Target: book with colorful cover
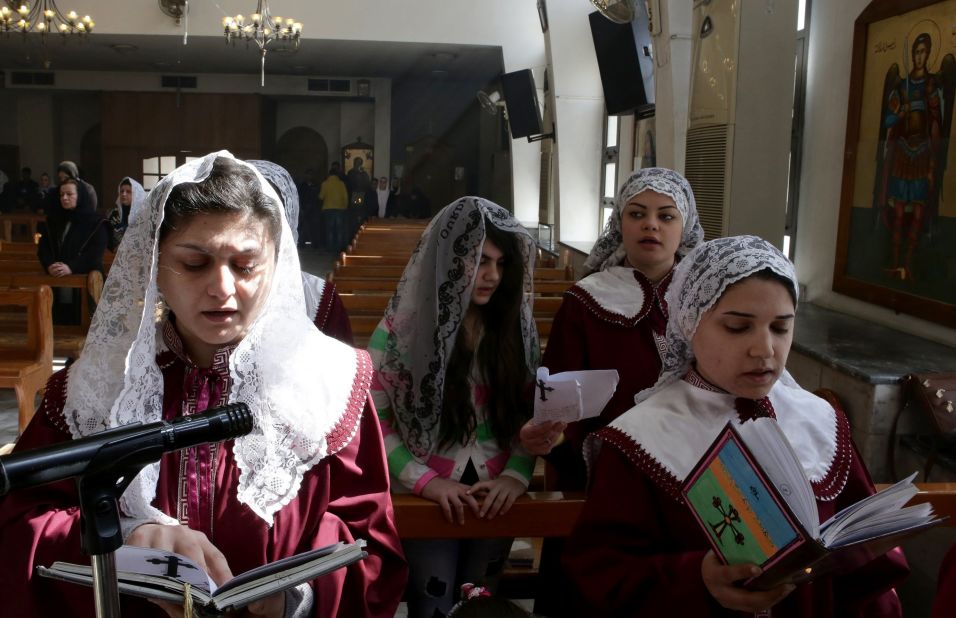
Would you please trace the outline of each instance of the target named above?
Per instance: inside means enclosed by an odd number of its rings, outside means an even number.
[[[754,563],[763,569],[763,574],[744,583],[747,588],[769,589],[784,583],[799,583],[830,572],[851,570],[894,548],[905,538],[943,521],[934,517],[931,504],[903,507],[916,493],[912,476],[839,512],[820,525],[813,491],[794,452],[776,422],[771,419],[758,419],[736,426],[729,422],[684,482],[682,494],[718,557],[726,564]]]

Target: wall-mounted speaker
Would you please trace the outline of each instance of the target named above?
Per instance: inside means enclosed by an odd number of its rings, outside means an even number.
[[[507,109],[511,134],[514,139],[542,134],[542,120],[533,75],[531,69],[525,69],[500,75],[501,82]]]
[[[641,1],[635,5],[635,19],[629,23],[622,24],[614,23],[597,12],[589,14],[591,31],[605,98],[607,113],[612,116],[634,112],[639,116],[652,116],[654,109],[654,66],[648,17],[645,4]]]

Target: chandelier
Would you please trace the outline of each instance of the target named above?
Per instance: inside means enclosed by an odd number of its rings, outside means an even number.
[[[235,16],[225,16],[222,21],[226,42],[234,44],[236,40],[243,39],[248,43],[254,42],[261,51],[261,85],[264,86],[264,72],[266,52],[270,49],[282,52],[290,52],[298,49],[303,24],[292,18],[284,18],[272,15],[269,5],[268,0],[257,0],[257,10],[247,18],[240,14]]]
[[[25,0],[18,4],[13,0],[1,0],[0,5],[0,31],[5,32],[15,31],[25,33],[32,32],[44,35],[49,32],[57,32],[63,35],[71,34],[86,35],[93,30],[95,23],[89,15],[81,17],[74,11],[64,12],[59,9],[54,0],[37,0],[32,6]]]

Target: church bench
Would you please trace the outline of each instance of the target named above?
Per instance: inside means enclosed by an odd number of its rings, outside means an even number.
[[[35,288],[13,289],[0,289],[0,307],[12,306],[25,308],[25,335],[20,341],[10,345],[0,343],[0,387],[15,389],[18,405],[18,426],[21,433],[29,422],[35,410],[35,398],[38,392],[43,389],[53,370],[52,290],[44,285]]]
[[[405,265],[385,264],[374,264],[370,263],[359,265],[347,265],[336,263],[329,280],[340,277],[394,278],[399,279],[405,271]],[[534,281],[540,281],[573,280],[573,269],[568,268],[539,268],[534,270]]]
[[[5,255],[26,255],[35,256],[37,252],[37,247],[35,243],[31,242],[21,242],[0,240],[0,254]]]
[[[533,537],[565,537],[570,534],[584,506],[584,493],[568,492],[529,492],[516,500],[509,512],[491,519],[478,519],[466,508],[465,525],[450,524],[445,519],[439,504],[412,494],[392,494],[396,526],[402,539]]]
[[[362,348],[366,347],[371,336],[382,317],[382,314],[350,314],[349,319],[352,332],[353,340],[356,346]],[[536,317],[535,322],[539,338],[539,342],[545,342],[549,336],[553,320],[553,317]]]
[[[351,293],[340,293],[340,297],[349,315],[377,315],[381,317],[384,313],[391,296],[390,294],[378,293],[359,294]],[[541,317],[553,317],[559,308],[563,299],[559,296],[536,296],[533,300],[533,312],[536,318]]]
[[[0,237],[5,241],[13,241],[14,236],[18,236],[18,228],[24,228],[28,238],[32,239],[37,232],[37,226],[46,220],[45,215],[30,213],[9,213],[0,215]]]
[[[351,266],[377,265],[384,266],[401,266],[403,269],[407,263],[410,256],[397,256],[393,255],[389,256],[369,254],[350,254],[343,252],[340,255],[336,265]]]

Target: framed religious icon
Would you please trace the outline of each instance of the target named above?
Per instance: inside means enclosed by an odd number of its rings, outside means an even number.
[[[855,22],[842,190],[833,289],[837,292],[952,327],[956,324],[956,141],[950,139],[956,104],[956,0],[873,0]]]

